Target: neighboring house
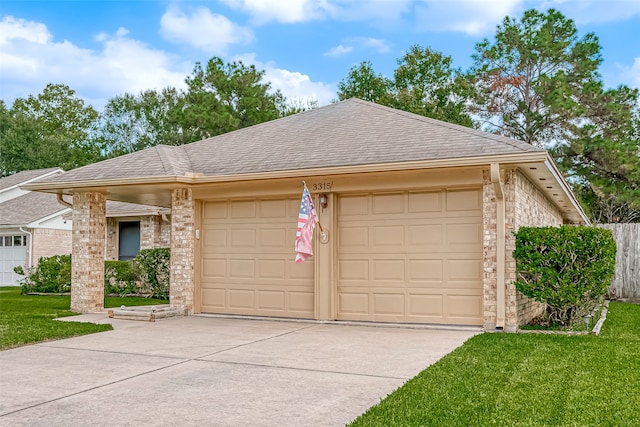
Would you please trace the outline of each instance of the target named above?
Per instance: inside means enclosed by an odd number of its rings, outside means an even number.
[[[544,308],[515,291],[514,232],[521,226],[532,226],[588,223],[588,219],[547,152],[526,143],[362,101],[353,99],[181,146],[159,146],[80,168],[25,187],[30,189],[73,196],[74,221],[72,309],[83,313],[102,309],[104,241],[101,237],[108,225],[106,199],[171,208],[171,305],[192,312],[339,320],[480,325],[488,329],[502,328],[512,331]],[[316,229],[313,258],[296,265],[294,245],[303,179],[313,195],[324,233]]]
[[[19,186],[65,173],[60,167],[47,169],[24,171],[0,179],[0,286],[17,285],[22,276],[15,273],[13,269],[17,266],[29,267],[36,266],[39,258],[72,253],[72,209],[58,201],[56,195],[23,190]],[[169,247],[170,221],[170,209],[119,202],[109,201],[107,208],[106,250],[104,259],[132,259],[141,248]]]
[[[58,203],[55,195],[51,194],[30,192],[20,189],[21,185],[56,176],[62,174],[63,170],[59,168],[44,169],[25,171],[0,179],[0,286],[17,285],[17,281],[22,277],[13,271],[14,267],[19,266],[26,268],[36,265],[40,257],[71,253],[71,223],[63,217],[72,210]]]

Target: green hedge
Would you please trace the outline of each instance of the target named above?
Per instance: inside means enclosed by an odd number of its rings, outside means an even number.
[[[120,295],[135,294],[145,294],[156,298],[169,299],[170,255],[170,248],[142,249],[135,258],[129,261],[105,261],[105,294],[116,294]],[[25,277],[20,281],[23,293],[37,292],[42,293],[62,293],[70,291],[71,283],[71,255],[58,255],[46,258],[40,258],[37,267],[26,270],[18,266],[14,270]]]
[[[15,273],[26,276],[20,282],[23,293],[35,292],[50,293],[65,293],[70,291],[71,281],[71,255],[57,255],[50,257],[43,257],[39,258],[37,268],[30,268],[25,271],[21,266],[14,268]]]
[[[547,313],[550,323],[566,327],[575,321],[582,321],[581,317],[588,312],[595,303],[605,295],[612,279],[615,267],[616,246],[611,231],[595,227],[579,227],[566,225],[559,227],[521,227],[516,234],[516,248],[513,254],[516,260],[517,272],[516,288],[525,295],[547,305]]]
[[[149,287],[154,298],[169,299],[170,262],[170,248],[156,248],[154,249],[146,249],[140,250],[138,254],[132,261],[140,272],[140,278],[144,285]]]

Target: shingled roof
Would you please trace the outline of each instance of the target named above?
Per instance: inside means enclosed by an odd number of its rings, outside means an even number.
[[[61,213],[69,209],[59,204],[55,195],[42,193],[31,192],[4,202],[0,204],[0,226],[23,226],[41,220],[57,213]]]
[[[35,170],[30,170],[18,172],[12,175],[7,176],[0,179],[0,190],[4,190],[13,187],[17,186],[19,184],[28,182],[36,179],[44,175],[57,171],[62,171],[61,168],[54,167],[54,168],[39,169]]]
[[[216,176],[331,167],[348,166],[514,154],[543,151],[523,142],[375,104],[357,99],[349,100],[264,123],[182,146],[160,146],[79,168],[46,180],[46,182],[70,182],[174,176],[183,176],[188,173]]]

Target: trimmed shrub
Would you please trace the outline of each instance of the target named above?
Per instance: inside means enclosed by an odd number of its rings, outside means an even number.
[[[70,291],[71,281],[71,255],[56,255],[49,257],[40,257],[37,266],[30,268],[26,271],[21,267],[13,269],[17,273],[26,276],[20,280],[21,288],[23,294],[32,292],[51,293],[65,293]]]
[[[141,279],[144,286],[150,288],[153,297],[163,299],[169,299],[170,259],[170,248],[157,248],[153,249],[146,249],[140,250],[137,256],[132,260],[141,273]]]
[[[107,260],[105,263],[105,274],[104,278],[105,286],[105,295],[117,294],[121,296],[132,294],[140,295],[141,294],[151,294],[151,290],[147,287],[144,287],[141,280],[141,274],[136,264],[130,261],[114,260]]]
[[[158,248],[141,250],[133,260],[127,261],[105,261],[105,274],[104,278],[105,294],[117,294],[121,295],[134,294],[145,294],[156,298],[169,299],[170,259],[170,248]],[[25,269],[21,267],[15,267],[14,272],[25,276],[20,282],[22,289],[22,293],[36,292],[47,293],[62,293],[69,292],[71,287],[71,255],[57,255],[47,258],[41,257],[36,268]]]
[[[612,279],[615,267],[616,245],[610,230],[593,227],[562,226],[560,227],[521,227],[516,234],[516,248],[513,255],[516,260],[517,272],[516,288],[526,296],[547,305],[547,313],[550,323],[562,326],[568,326],[576,320],[582,321],[581,316],[589,311],[595,303],[605,295]]]

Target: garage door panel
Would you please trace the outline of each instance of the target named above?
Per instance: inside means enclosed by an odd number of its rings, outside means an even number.
[[[258,298],[258,304],[257,308],[260,310],[270,310],[285,311],[285,292],[281,291],[269,290],[270,291],[262,290],[257,290]]]
[[[308,313],[313,311],[314,301],[314,292],[298,292],[292,291],[288,293],[289,299],[289,305],[288,310],[293,313]]]
[[[409,268],[408,273],[408,280],[413,282],[418,281],[435,282],[441,282],[444,276],[443,267],[443,260],[439,259],[410,259],[408,265]]]
[[[474,259],[448,259],[446,263],[446,281],[465,282],[470,282],[477,283],[483,279],[482,268],[482,260]]]
[[[365,215],[369,214],[369,197],[366,195],[352,195],[348,196],[341,196],[338,211],[338,215],[342,216]]]
[[[455,251],[475,251],[482,241],[482,224],[476,223],[460,223],[456,224],[446,224],[446,243],[449,247],[448,250]]]
[[[291,247],[291,241],[287,241],[286,236],[287,236],[285,228],[265,228],[258,231],[259,238],[258,241],[258,245],[261,247],[274,247],[284,248],[288,243]]]
[[[409,300],[409,306],[408,317],[428,317],[436,319],[443,317],[443,295],[439,294],[411,294]]]
[[[213,259],[209,258],[207,259],[203,259],[202,266],[202,271],[203,276],[208,277],[215,277],[222,278],[227,277],[227,259]]]
[[[447,295],[446,300],[446,304],[448,317],[462,319],[470,319],[482,317],[483,307],[483,300],[482,296],[464,295]]]
[[[255,263],[256,263],[254,259],[229,259],[229,278],[240,278],[244,279],[249,278],[255,278]]]
[[[256,201],[252,200],[243,200],[239,201],[230,201],[230,218],[256,218]]]
[[[384,214],[392,214],[403,213],[405,210],[406,193],[397,193],[395,194],[381,194],[372,199],[371,200],[371,212],[373,215]]]
[[[408,192],[408,213],[415,213],[441,212],[443,208],[443,204],[442,200],[443,192],[439,191],[430,191],[426,192]]]
[[[339,239],[338,268],[338,318],[348,320],[366,320],[469,324],[482,324],[482,312],[477,310],[477,303],[482,300],[482,232],[481,191],[477,189],[448,190],[342,196],[338,199],[338,235]]]
[[[263,259],[258,261],[258,274],[260,278],[277,279],[284,280],[286,275],[286,262],[281,259]]]
[[[404,225],[396,225],[394,226],[382,225],[380,226],[375,226],[371,228],[373,237],[373,244],[376,246],[393,246],[400,247],[405,245],[405,229]]]
[[[216,229],[214,228],[208,228],[207,232],[203,233],[203,247],[208,247],[212,246],[223,247],[221,248],[227,247],[227,230]]]
[[[482,195],[480,191],[473,189],[468,190],[448,190],[446,193],[446,210],[449,211],[474,211],[472,210],[480,211],[482,207]]]
[[[384,315],[403,316],[405,312],[405,295],[396,293],[375,293],[373,296],[373,311],[378,315]]]
[[[292,317],[314,317],[314,262],[295,264],[294,244],[297,224],[299,201],[298,197],[289,199],[228,200],[204,203],[202,235],[201,312]]]
[[[443,241],[443,230],[444,228],[442,224],[425,224],[423,225],[411,225],[407,226],[408,230],[408,244],[411,246],[440,246]]]
[[[287,218],[287,200],[260,200],[259,203],[259,216],[262,218]]]
[[[400,281],[404,282],[405,278],[405,259],[375,259],[372,264],[373,266],[373,272],[372,279],[375,281]]]
[[[369,247],[369,227],[355,226],[346,226],[343,228],[341,228],[339,240],[339,244],[342,249],[345,250],[350,247]]]
[[[207,289],[202,292],[203,305],[219,308],[223,308],[227,306],[226,295],[227,293],[225,289]]]
[[[240,248],[238,247],[247,248],[251,248],[255,247],[256,241],[256,229],[231,229],[230,234],[230,246],[233,248]]]
[[[343,281],[354,281],[352,280],[368,281],[369,277],[369,261],[361,259],[343,259],[339,261],[339,279]]]
[[[287,268],[287,280],[300,279],[300,286],[312,286],[308,283],[313,283],[314,277],[314,264],[311,262],[305,262],[296,264],[294,260],[290,260],[286,262]]]
[[[346,320],[365,320],[369,313],[369,293],[359,292],[352,292],[346,291],[339,294],[338,303],[338,315]]]
[[[205,211],[204,210],[203,220],[227,218],[228,215],[227,210],[228,206],[227,202],[211,202],[207,203],[207,207]]]
[[[235,289],[227,289],[228,299],[228,307],[235,309],[253,309],[255,302],[255,293],[253,290]]]

